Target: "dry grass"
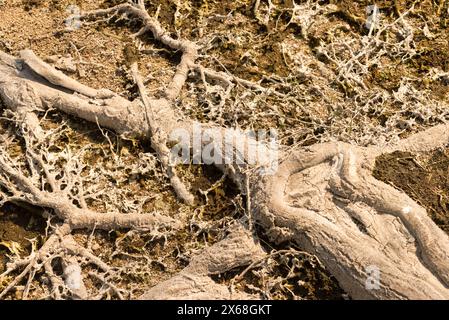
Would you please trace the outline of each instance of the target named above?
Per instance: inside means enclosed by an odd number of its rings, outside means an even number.
[[[367,1],[261,1],[256,9],[253,1],[161,1],[148,1],[148,9],[170,32],[197,42],[201,46],[199,63],[258,84],[250,88],[244,81],[232,88],[225,88],[217,83],[203,82],[198,74],[192,74],[177,103],[180,111],[203,122],[212,121],[223,125],[254,129],[278,128],[282,144],[290,147],[332,140],[340,140],[360,145],[388,144],[412,133],[446,120],[449,116],[447,89],[449,82],[448,29],[449,5],[447,1],[421,1],[413,6],[411,1],[393,1],[397,6],[380,6],[379,23],[369,31],[365,26]],[[42,122],[45,128],[56,132],[52,151],[56,158],[65,152],[78,155],[85,168],[85,188],[107,191],[89,200],[88,207],[101,211],[159,211],[170,216],[182,216],[187,222],[183,229],[165,238],[127,230],[92,234],[78,233],[75,238],[82,245],[91,244],[94,253],[119,270],[115,278],[107,279],[135,297],[149,287],[168,278],[184,267],[192,255],[223,237],[227,225],[245,216],[245,200],[231,183],[215,170],[207,167],[183,166],[182,175],[195,192],[196,205],[192,208],[178,202],[150,148],[135,141],[128,141],[94,125],[50,111]],[[55,1],[5,0],[0,6],[0,48],[14,55],[26,47],[52,62],[64,57],[72,60],[77,69],[68,74],[91,87],[111,89],[130,99],[138,94],[128,70],[131,60],[137,59],[150,93],[157,96],[172,75],[179,56],[147,38],[131,41],[129,35],[137,30],[133,23],[123,20],[84,25],[81,29],[69,32],[65,30],[66,7],[74,3],[84,10],[110,6],[121,1]],[[247,274],[239,285],[246,291],[261,293],[264,298],[342,298],[342,293],[335,281],[315,260],[300,253],[287,252],[276,255]],[[39,274],[35,280],[31,298],[42,298],[48,295]],[[90,291],[101,290],[101,284],[93,280],[88,284]],[[215,280],[231,281],[241,269]],[[6,260],[8,249],[0,245],[0,258]],[[4,131],[11,130],[11,124],[6,120],[1,120]],[[96,172],[99,179],[88,181],[90,171]],[[282,249],[266,243],[267,251]],[[20,298],[20,285],[16,293],[7,298]],[[0,234],[0,241],[14,241]],[[19,149],[22,142],[14,141]],[[23,223],[24,231],[31,232]]]

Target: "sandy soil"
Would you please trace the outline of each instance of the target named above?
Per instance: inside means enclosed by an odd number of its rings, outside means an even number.
[[[350,82],[331,80],[327,74],[338,74],[337,65],[322,54],[323,44],[327,45],[339,38],[364,36],[365,10],[370,1],[318,1],[322,4],[337,4],[338,11],[327,15],[320,14],[305,39],[300,22],[291,23],[293,1],[273,1],[276,9],[267,23],[254,17],[252,1],[179,1],[146,1],[149,12],[158,15],[160,22],[171,32],[203,44],[202,63],[220,70],[226,70],[242,78],[260,82],[296,99],[296,103],[271,96],[244,95],[240,88],[228,103],[217,109],[220,97],[204,90],[198,77],[191,77],[178,102],[180,111],[204,121],[215,121],[225,125],[238,125],[244,128],[276,127],[280,132],[281,142],[289,146],[308,145],[333,138],[363,145],[405,136],[447,118],[448,77],[430,77],[434,69],[449,72],[448,1],[421,1],[408,22],[417,26],[425,21],[432,36],[424,36],[423,28],[415,30],[414,49],[418,53],[411,58],[384,56],[381,63],[371,66],[362,79],[368,93],[360,100],[359,93]],[[183,268],[194,253],[222,238],[226,225],[244,215],[244,199],[229,180],[221,180],[221,174],[214,168],[189,166],[183,167],[183,179],[189,183],[197,199],[196,208],[188,208],[177,201],[158,166],[139,176],[113,168],[113,153],[118,154],[123,163],[137,163],[143,154],[152,151],[147,145],[134,141],[126,141],[108,131],[109,141],[97,126],[52,111],[44,122],[46,128],[53,128],[66,121],[66,134],[58,140],[59,147],[69,144],[75,149],[87,145],[92,151],[85,160],[90,167],[106,167],[117,180],[106,177],[101,183],[113,193],[125,185],[129,191],[122,194],[124,201],[132,201],[137,197],[145,197],[144,210],[159,210],[168,215],[182,211],[192,222],[182,230],[164,239],[154,239],[149,235],[119,230],[108,233],[96,232],[93,236],[93,252],[112,265],[125,268],[121,278],[116,279],[116,284],[132,291],[135,297],[146,288],[168,278]],[[137,92],[127,69],[130,59],[137,59],[150,93],[157,96],[172,75],[179,56],[156,43],[148,36],[139,41],[130,41],[130,35],[139,29],[133,22],[119,21],[85,24],[80,29],[68,31],[64,22],[69,15],[68,6],[75,5],[84,10],[108,7],[122,1],[96,1],[0,0],[0,49],[14,55],[26,47],[55,65],[60,58],[67,59],[75,66],[72,70],[61,68],[67,74],[92,87],[110,89],[128,98],[136,97]],[[438,225],[449,233],[449,155],[447,149],[426,154],[389,154],[378,158],[374,176],[402,190],[425,207]],[[279,279],[269,290],[271,299],[341,299],[345,296],[332,276],[314,260],[299,254],[276,257],[267,265],[248,274],[239,286],[249,292],[266,289],[270,279]],[[39,245],[45,237],[45,222],[32,212],[40,209],[6,206],[0,209],[0,273],[4,267],[15,243],[24,255],[32,249],[29,239],[35,238]],[[358,108],[371,94],[382,93],[391,98],[404,84],[404,79],[413,79],[411,86],[426,97],[431,96],[433,100],[427,118],[416,105],[385,99],[381,108],[367,106]],[[381,1],[380,8],[386,19],[392,20],[411,6],[411,1]],[[215,278],[219,282],[226,282],[242,270],[236,270]],[[98,210],[107,210],[107,199],[88,204]],[[266,242],[267,250],[288,248],[289,244],[274,245]],[[90,235],[80,232],[76,239],[83,244],[87,243]],[[268,6],[262,0],[261,16]],[[36,290],[33,297],[37,298],[44,293]],[[414,126],[405,125],[411,118]],[[8,298],[20,298],[20,293]],[[223,20],[231,12],[232,18]]]

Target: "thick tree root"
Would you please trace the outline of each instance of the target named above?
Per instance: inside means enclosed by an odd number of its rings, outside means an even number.
[[[263,228],[271,240],[279,242],[290,241],[318,257],[337,279],[342,287],[354,298],[422,299],[449,298],[449,237],[430,220],[422,207],[403,193],[373,178],[371,174],[375,158],[382,153],[397,150],[420,151],[432,150],[449,144],[449,125],[440,125],[415,135],[383,150],[374,147],[363,148],[341,143],[321,144],[281,155],[279,170],[272,176],[262,175],[253,169],[267,168],[272,164],[268,161],[252,164],[219,166],[235,180],[245,193],[247,185],[252,202],[251,215]],[[140,20],[143,25],[137,36],[151,30],[156,40],[175,50],[181,50],[183,54],[172,81],[167,86],[164,98],[147,98],[135,68],[135,78],[141,93],[141,98],[131,102],[106,90],[88,88],[62,75],[28,51],[23,51],[20,60],[0,52],[0,97],[6,107],[14,112],[25,128],[34,133],[33,141],[40,141],[43,135],[35,112],[51,107],[112,129],[119,133],[150,139],[162,160],[167,154],[167,134],[178,128],[191,132],[195,121],[178,116],[173,104],[185,82],[189,70],[199,70],[205,76],[221,78],[225,85],[239,80],[202,68],[195,64],[197,47],[189,41],[172,39],[157,21],[148,15],[141,0],[138,5],[125,4],[85,14],[84,20],[117,13],[129,15]],[[61,237],[69,236],[72,229],[141,227],[150,229],[161,225],[170,228],[176,228],[176,222],[169,218],[156,215],[133,215],[99,214],[71,203],[56,184],[50,192],[37,187],[36,178],[28,177],[5,156],[0,156],[0,183],[7,191],[2,201],[23,201],[51,209],[64,223],[62,227],[68,230]],[[232,236],[208,249],[177,276],[149,290],[144,298],[230,298],[249,297],[244,295],[231,295],[227,288],[213,282],[208,276],[253,262],[261,253],[245,234],[237,232],[238,237]],[[6,272],[26,267],[9,289],[36,269],[36,264],[44,266],[53,286],[61,286],[52,272],[44,246],[39,252],[22,261],[15,261]],[[263,149],[269,160],[270,149],[248,137],[212,124],[202,126],[222,134],[229,133],[242,142],[233,151],[244,158],[248,157],[248,145],[254,144]],[[77,255],[89,256],[80,248],[76,249],[67,244],[69,240],[51,240],[60,243],[54,254],[66,249]],[[192,200],[187,188],[172,180],[178,195],[188,202]],[[76,279],[79,271],[71,259],[66,266]],[[49,184],[55,183],[42,165],[41,168]],[[372,286],[372,270],[377,270],[378,280]],[[78,295],[83,296],[82,284],[73,287],[81,289]],[[162,136],[157,136],[159,127],[164,129]],[[163,160],[164,167],[169,171],[169,163]],[[55,292],[54,297],[60,297],[61,293]],[[50,243],[47,247],[56,247]]]

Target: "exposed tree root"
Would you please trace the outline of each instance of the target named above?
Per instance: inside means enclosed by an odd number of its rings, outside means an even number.
[[[375,148],[359,148],[341,143],[331,143],[315,146],[292,154],[282,163],[278,172],[275,176],[260,183],[253,196],[258,199],[258,218],[273,239],[294,241],[307,251],[315,253],[338,280],[344,289],[356,298],[448,298],[448,270],[447,266],[449,242],[447,235],[428,217],[425,210],[403,193],[373,178],[371,173],[375,158],[382,151]],[[381,288],[377,290],[368,290],[366,284],[371,266],[377,268],[381,273]],[[435,136],[429,148],[436,148],[447,143],[446,136]],[[438,130],[434,128],[418,135],[429,135]],[[405,146],[415,138],[409,138],[397,147]],[[445,125],[438,129],[448,129]]]
[[[231,230],[230,234],[223,240],[205,250],[193,258],[189,265],[176,276],[155,286],[145,293],[140,299],[218,299],[253,299],[259,297],[239,292],[232,292],[229,287],[215,283],[209,276],[223,273],[238,267],[249,265],[264,256],[264,252],[258,243],[254,241],[252,234],[241,225],[235,225]]]
[[[265,175],[257,168],[271,168],[271,161],[219,166],[237,182],[243,193],[248,189],[251,200],[251,217],[261,225],[271,240],[279,242],[288,241],[295,242],[303,249],[316,255],[337,279],[342,287],[354,298],[372,298],[413,299],[449,298],[449,237],[433,223],[423,208],[403,193],[373,178],[371,173],[376,157],[385,151],[404,150],[412,151],[436,149],[449,143],[449,125],[440,125],[413,136],[383,150],[375,147],[361,148],[342,143],[319,144],[300,150],[282,153],[279,169],[274,175]],[[82,194],[74,193],[70,187],[63,188],[47,167],[44,156],[31,148],[45,139],[34,112],[52,107],[112,129],[119,133],[150,139],[179,197],[190,204],[193,200],[188,190],[171,171],[166,142],[170,142],[168,134],[178,128],[190,132],[196,121],[182,118],[176,111],[173,102],[178,96],[191,70],[198,70],[205,76],[220,78],[228,84],[239,80],[200,67],[195,63],[197,46],[186,40],[174,40],[145,10],[142,0],[137,5],[125,4],[108,9],[85,13],[83,19],[93,19],[114,14],[124,14],[141,21],[143,26],[136,36],[151,31],[155,39],[174,50],[179,50],[184,54],[172,80],[166,87],[165,96],[159,99],[147,97],[135,65],[133,67],[134,78],[139,87],[141,98],[131,102],[109,91],[89,88],[61,74],[28,51],[23,51],[19,59],[0,53],[0,96],[3,102],[23,123],[24,139],[29,140],[27,158],[31,162],[35,161],[40,168],[37,172],[29,174],[2,152],[0,158],[1,201],[21,201],[50,209],[63,222],[42,248],[24,260],[18,260],[9,265],[6,274],[20,268],[23,272],[3,291],[2,296],[28,275],[31,279],[36,269],[44,267],[53,287],[53,297],[60,298],[67,289],[76,297],[86,298],[79,267],[73,257],[83,257],[107,273],[112,271],[71,240],[70,232],[75,229],[154,228],[176,228],[177,223],[170,218],[157,215],[126,215],[110,213],[100,214],[83,207]],[[213,282],[208,276],[252,263],[261,257],[262,252],[247,233],[241,229],[192,260],[189,266],[177,276],[150,289],[142,298],[250,298],[244,294],[231,294],[227,288]],[[273,150],[254,140],[233,130],[212,125],[201,126],[220,134],[229,133],[242,143],[235,144],[233,151],[247,160],[249,144],[257,145],[270,160]],[[60,255],[65,261],[66,279],[62,284],[52,270],[50,261]],[[377,289],[367,286],[372,266],[380,271],[380,285]],[[40,178],[45,178],[51,190],[41,187]],[[222,147],[215,143],[214,148],[218,151]]]
[[[24,269],[0,294],[0,298],[7,294],[14,286],[28,275],[28,283],[23,293],[23,299],[27,298],[29,284],[33,279],[36,272],[43,268],[50,281],[52,288],[51,297],[58,299],[70,292],[73,297],[84,299],[88,297],[82,280],[81,271],[77,258],[82,258],[107,273],[113,272],[106,264],[96,257],[87,249],[77,244],[70,235],[73,230],[80,229],[92,230],[96,229],[109,230],[131,228],[152,231],[163,231],[180,227],[180,222],[157,213],[151,214],[138,214],[98,213],[87,208],[81,182],[76,179],[75,173],[68,170],[57,171],[53,163],[46,161],[42,150],[38,156],[35,150],[27,149],[26,158],[30,168],[36,165],[30,174],[21,168],[27,168],[17,159],[9,159],[5,150],[6,145],[1,147],[0,158],[0,185],[2,189],[0,197],[0,205],[6,202],[26,203],[51,209],[54,217],[64,223],[55,225],[52,234],[40,249],[32,252],[27,258],[15,260],[8,264],[7,269],[0,277],[4,277],[14,271]],[[55,258],[61,258],[64,272],[64,281],[54,274],[52,262]],[[38,145],[31,143],[33,138],[23,131],[27,147]],[[42,142],[38,147],[44,148]]]

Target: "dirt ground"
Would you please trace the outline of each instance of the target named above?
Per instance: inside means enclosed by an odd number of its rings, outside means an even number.
[[[45,221],[37,214],[31,213],[32,207],[28,210],[12,205],[5,205],[0,212],[0,273],[3,272],[7,260],[6,255],[11,254],[16,250],[21,251],[30,251],[31,249],[33,239],[40,243],[45,232]]]
[[[272,127],[278,128],[282,144],[293,147],[336,139],[362,145],[387,142],[446,120],[449,116],[447,108],[449,76],[435,75],[436,70],[449,73],[449,1],[417,1],[407,23],[416,26],[411,48],[400,48],[397,55],[384,55],[366,71],[361,75],[363,90],[350,78],[339,78],[338,59],[347,57],[348,52],[338,49],[333,58],[325,54],[333,44],[342,39],[358,39],[365,35],[366,8],[372,1],[315,1],[322,6],[336,5],[336,10],[329,13],[320,12],[311,18],[317,22],[307,27],[293,17],[294,1],[272,0],[275,8],[264,21],[268,10],[268,1],[261,1],[260,13],[253,13],[254,1],[187,1],[160,0],[145,2],[149,11],[172,33],[196,41],[203,46],[200,63],[267,86],[285,96],[245,94],[241,88],[227,101],[211,87],[206,91],[198,77],[192,76],[178,101],[180,111],[201,121],[211,121],[253,129]],[[64,133],[56,140],[55,149],[69,145],[75,152],[85,145],[90,151],[83,160],[91,168],[107,168],[105,179],[96,183],[118,195],[124,204],[141,198],[144,211],[157,210],[168,215],[178,212],[185,214],[190,222],[185,228],[164,238],[122,230],[94,233],[93,240],[83,231],[75,237],[83,245],[92,240],[94,253],[110,264],[124,269],[116,284],[133,292],[134,297],[150,286],[169,278],[186,266],[191,256],[222,238],[227,225],[245,214],[245,198],[238,193],[235,186],[215,169],[205,166],[184,166],[181,177],[189,183],[197,198],[193,209],[178,202],[155,160],[145,173],[123,172],[116,165],[115,154],[123,165],[142,161],[142,154],[153,151],[144,143],[125,140],[93,124],[51,111],[43,122],[48,130],[64,124]],[[109,7],[123,1],[109,0],[0,0],[0,49],[14,55],[23,49],[30,49],[51,63],[66,57],[74,68],[60,67],[64,72],[85,84],[95,88],[108,88],[130,99],[138,95],[127,67],[136,58],[150,93],[157,97],[173,74],[179,55],[166,49],[147,36],[137,41],[130,40],[130,35],[138,30],[136,23],[115,20],[83,25],[80,29],[68,31],[64,22],[69,15],[68,8],[72,4],[84,11]],[[418,155],[398,153],[384,155],[378,159],[374,173],[375,177],[402,190],[427,209],[432,218],[443,229],[449,233],[449,149]],[[335,280],[315,259],[301,253],[276,255],[263,266],[248,273],[238,286],[245,291],[263,293],[263,297],[277,299],[348,299]],[[45,237],[45,222],[32,212],[37,209],[8,205],[0,209],[0,274],[4,268],[10,254],[23,255],[31,251],[31,238],[39,245]],[[376,1],[385,20],[393,21],[411,6],[413,1]],[[235,270],[214,278],[219,282],[228,282],[243,270]],[[110,210],[106,198],[88,204],[96,210]],[[388,41],[402,41],[403,33],[393,31],[382,36]],[[265,242],[267,251],[290,248],[289,244],[276,245]],[[39,298],[44,292],[36,290],[33,298]],[[411,57],[400,50],[416,52]],[[19,294],[8,298],[21,298]]]
[[[398,152],[383,155],[377,159],[374,171],[374,177],[391,185],[398,189],[403,191],[419,204],[425,208],[430,216],[437,225],[449,234],[449,149],[437,150],[431,153],[417,154]]]

